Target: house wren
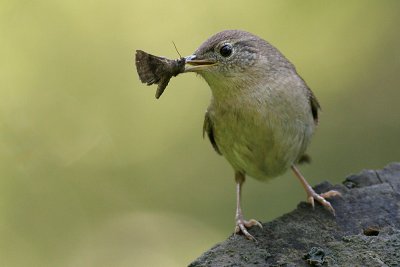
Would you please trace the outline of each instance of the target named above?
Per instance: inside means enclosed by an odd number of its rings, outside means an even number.
[[[300,181],[306,192],[308,201],[314,206],[314,199],[334,214],[334,209],[325,198],[341,194],[336,191],[331,191],[321,194],[316,193],[301,174],[295,164],[308,158],[305,154],[318,121],[319,104],[315,96],[297,72],[294,66],[274,47],[264,40],[248,32],[237,30],[227,30],[218,33],[206,40],[192,55],[185,58],[185,64],[181,72],[194,72],[200,75],[208,84],[212,92],[211,102],[206,112],[203,130],[208,136],[210,141],[216,152],[224,156],[234,169],[237,195],[236,224],[235,232],[240,232],[250,239],[255,239],[246,229],[254,225],[262,226],[257,220],[245,220],[240,206],[241,187],[245,180],[246,174],[260,181],[266,181],[281,174],[291,167],[296,176]]]

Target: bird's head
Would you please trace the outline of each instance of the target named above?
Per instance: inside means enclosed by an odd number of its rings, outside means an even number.
[[[290,64],[277,49],[262,39],[248,32],[237,30],[227,30],[218,33],[208,39],[195,51],[193,55],[186,57],[185,72],[195,72],[203,77],[207,82],[214,93],[221,93],[226,94],[227,90],[232,91],[236,88],[249,88],[250,85],[265,80],[269,73],[283,65]],[[225,92],[217,92],[222,90]]]

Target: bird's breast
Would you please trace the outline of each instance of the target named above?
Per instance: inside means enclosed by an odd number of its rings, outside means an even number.
[[[313,129],[310,129],[309,118],[303,120],[297,116],[292,116],[290,109],[276,109],[273,104],[269,103],[264,99],[256,97],[258,99],[242,99],[233,101],[233,103],[226,102],[220,103],[213,101],[209,109],[210,117],[213,122],[214,128],[214,136],[219,149],[235,170],[242,171],[255,178],[262,180],[279,175],[283,172],[303,153],[310,139]]]

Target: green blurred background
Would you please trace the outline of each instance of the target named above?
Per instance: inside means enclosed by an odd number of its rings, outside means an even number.
[[[301,168],[312,185],[328,179],[331,183],[340,183],[346,175],[368,168],[380,168],[390,162],[400,160],[400,34],[400,1],[217,1],[96,1],[22,1],[0,0],[0,266],[181,266],[188,263],[214,244],[231,234],[234,228],[235,188],[232,169],[201,136],[203,116],[210,99],[210,90],[205,82],[191,74],[173,78],[160,101],[154,98],[156,86],[148,87],[140,83],[134,65],[134,55],[136,48],[171,58],[178,58],[171,41],[176,42],[181,55],[189,55],[209,36],[223,29],[245,29],[266,39],[276,46],[292,61],[319,99],[323,109],[320,126],[309,150],[314,162]],[[288,173],[265,184],[249,178],[245,186],[243,207],[246,217],[253,217],[263,221],[270,220],[295,208],[297,203],[305,199],[303,190],[292,174]]]

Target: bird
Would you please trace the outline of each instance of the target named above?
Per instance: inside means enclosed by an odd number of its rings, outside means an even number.
[[[247,175],[263,182],[281,175],[290,168],[302,185],[307,195],[307,201],[314,207],[314,201],[318,202],[334,215],[335,211],[331,204],[327,199],[334,196],[340,196],[340,192],[333,190],[320,194],[316,193],[303,176],[297,166],[300,162],[309,160],[306,150],[318,124],[320,105],[314,94],[297,72],[295,66],[275,47],[263,39],[249,32],[241,30],[224,30],[208,38],[192,55],[185,57],[184,73],[194,72],[202,77],[210,87],[212,94],[211,100],[205,114],[203,129],[203,136],[207,135],[215,151],[226,159],[233,168],[236,187],[235,233],[242,233],[247,239],[256,240],[247,230],[254,225],[262,228],[261,223],[254,219],[246,220],[243,215],[241,204],[241,192]]]

